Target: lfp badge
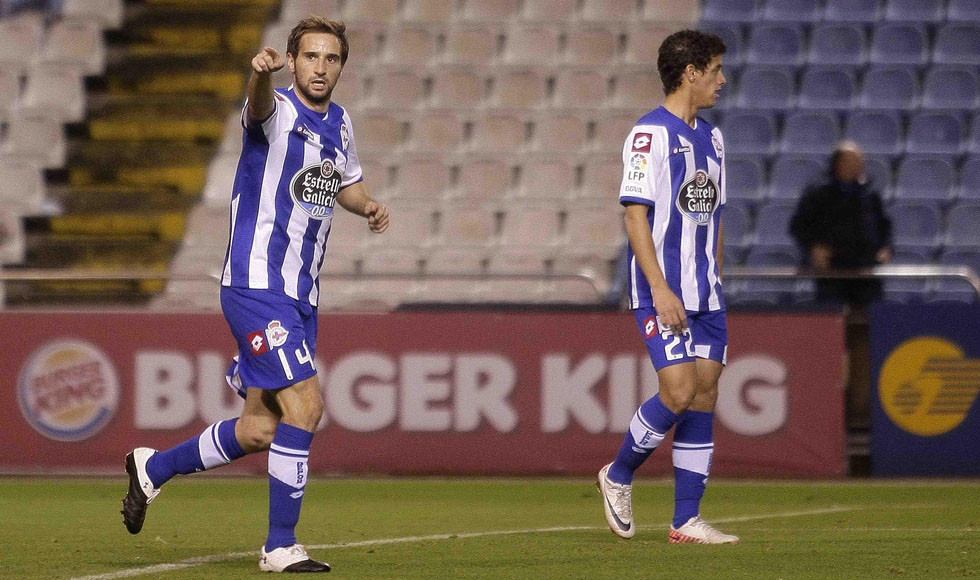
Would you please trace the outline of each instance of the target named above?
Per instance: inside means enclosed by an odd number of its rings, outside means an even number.
[[[91,437],[103,429],[114,416],[119,398],[119,386],[115,370],[110,360],[96,347],[86,342],[71,340],[62,340],[46,344],[35,352],[22,370],[18,384],[18,399],[22,413],[33,428],[48,438],[60,441],[80,441]]]

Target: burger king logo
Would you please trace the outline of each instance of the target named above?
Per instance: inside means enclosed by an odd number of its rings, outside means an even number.
[[[114,416],[119,398],[119,386],[115,370],[110,360],[96,347],[86,342],[71,340],[63,340],[47,344],[34,352],[21,372],[18,384],[18,400],[22,414],[33,428],[48,438],[60,441],[80,441],[90,438],[103,429]]]

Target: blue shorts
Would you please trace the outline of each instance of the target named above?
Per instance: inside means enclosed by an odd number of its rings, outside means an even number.
[[[640,307],[633,312],[654,366],[657,371],[671,365],[694,361],[697,357],[717,361],[724,365],[727,361],[727,348],[728,340],[726,310],[703,312],[686,311],[688,327],[683,333],[676,334],[661,325],[654,308]]]
[[[314,359],[317,339],[317,308],[305,302],[295,300],[279,292],[222,286],[220,296],[223,313],[238,344],[239,353],[228,372],[228,383],[244,397],[246,388],[278,389],[297,383],[316,375]]]

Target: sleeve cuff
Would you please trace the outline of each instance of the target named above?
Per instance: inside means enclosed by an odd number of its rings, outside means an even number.
[[[633,203],[645,205],[653,207],[655,205],[653,201],[648,199],[629,196],[621,196],[619,199],[621,205],[625,205],[628,203]]]

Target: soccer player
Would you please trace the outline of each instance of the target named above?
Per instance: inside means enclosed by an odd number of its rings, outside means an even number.
[[[641,118],[626,140],[623,151],[624,171],[619,200],[626,208],[625,223],[629,244],[629,302],[659,378],[660,392],[637,409],[616,460],[599,470],[598,480],[608,524],[614,533],[624,538],[634,537],[635,526],[632,514],[632,483],[635,472],[674,426],[675,512],[668,536],[671,543],[738,543],[738,537],[721,533],[701,519],[699,512],[713,453],[713,424],[718,382],[727,354],[727,325],[721,280],[723,251],[721,214],[725,204],[724,146],[721,132],[696,115],[700,109],[713,107],[726,80],[721,67],[726,46],[718,36],[684,29],[667,37],[659,48],[658,67],[666,96],[665,104]]]
[[[140,446],[125,457],[130,486],[122,510],[127,529],[134,535],[142,530],[147,506],[172,477],[222,466],[249,453],[269,450],[269,533],[259,561],[260,570],[274,572],[329,572],[329,565],[311,559],[295,535],[308,474],[308,459],[315,430],[324,408],[314,360],[317,337],[318,280],[336,202],[348,211],[366,218],[369,229],[379,234],[387,229],[390,217],[385,206],[372,199],[364,186],[350,119],[345,109],[330,100],[349,53],[344,23],[312,17],[299,22],[289,35],[285,61],[274,48],[267,47],[254,57],[242,119],[244,129],[243,148],[231,197],[230,236],[221,283],[221,306],[240,350],[229,372],[228,382],[246,400],[241,417],[212,424],[201,435],[163,452]],[[292,87],[273,90],[271,75],[287,64],[294,78]]]

